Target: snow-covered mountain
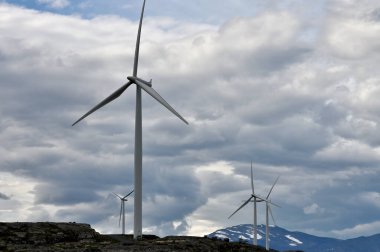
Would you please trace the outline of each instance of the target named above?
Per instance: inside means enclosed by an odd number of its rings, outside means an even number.
[[[376,252],[380,252],[380,234],[375,235],[368,237],[361,237],[345,240],[315,236],[300,232],[294,232],[275,226],[270,226],[269,230],[270,236],[270,248],[281,251],[292,250],[301,250],[307,252]],[[233,242],[237,242],[243,240],[250,243],[253,243],[253,224],[243,224],[218,230],[208,235],[210,237],[217,237],[221,239],[228,238]],[[265,225],[258,225],[258,245],[265,247]]]

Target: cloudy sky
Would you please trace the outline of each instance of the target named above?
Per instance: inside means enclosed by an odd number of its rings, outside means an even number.
[[[279,226],[318,235],[347,238],[378,233],[380,229],[380,84],[380,2],[373,0],[354,1],[350,0],[313,1],[289,0],[203,0],[191,1],[169,0],[148,0],[142,35],[139,76],[147,80],[153,78],[153,86],[191,125],[186,125],[146,94],[143,95],[143,232],[162,236],[171,234],[204,235],[223,227],[252,222],[252,207],[248,206],[230,219],[226,218],[250,195],[250,162],[253,162],[256,193],[266,195],[277,176],[281,176],[271,199],[282,207],[272,209]],[[74,127],[70,125],[92,107],[126,82],[126,77],[132,74],[133,56],[138,17],[142,1],[103,0],[1,0],[0,8],[0,221],[72,221],[89,223],[101,233],[120,233],[118,225],[119,201],[109,193],[127,194],[133,187],[134,117],[134,86],[130,87],[122,96]],[[133,195],[127,203],[127,232],[133,232]],[[263,224],[265,217],[262,205],[259,209],[259,222]]]

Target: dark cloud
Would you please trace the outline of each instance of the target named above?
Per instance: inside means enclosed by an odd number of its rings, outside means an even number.
[[[246,222],[251,219],[251,210],[244,210],[232,220],[225,220],[250,193],[250,159],[255,169],[255,187],[260,194],[266,194],[278,174],[281,178],[272,196],[283,208],[274,210],[279,224],[290,229],[309,230],[324,235],[352,234],[360,224],[366,224],[367,230],[372,230],[377,224],[379,164],[378,109],[379,77],[375,67],[378,61],[376,23],[354,13],[368,13],[380,7],[372,4],[365,11],[360,4],[354,8],[342,8],[348,4],[334,0],[326,9],[315,3],[315,9],[297,7],[294,3],[287,1],[282,5],[274,1],[268,1],[257,6],[252,15],[233,18],[221,25],[202,24],[148,15],[144,24],[139,74],[145,79],[153,78],[153,87],[191,124],[187,126],[148,95],[143,93],[143,222],[145,230],[161,235],[172,234],[203,234],[227,225]],[[7,185],[23,192],[22,196],[13,188],[7,207],[20,209],[17,216],[5,215],[11,221],[22,219],[88,222],[105,232],[117,232],[119,202],[106,196],[111,192],[124,193],[133,189],[134,119],[135,87],[131,87],[119,98],[71,128],[74,121],[123,84],[131,72],[137,22],[114,16],[95,16],[96,11],[85,13],[86,18],[33,11],[0,3],[1,18],[0,60],[1,94],[0,147],[1,173],[12,175],[13,184]],[[128,221],[133,219],[133,197],[127,204]],[[231,9],[240,8],[239,3],[231,2]],[[225,3],[215,6],[222,13],[228,11],[221,8]],[[304,11],[316,18],[312,22]],[[126,8],[135,8],[137,2]]]
[[[7,200],[11,199],[10,198],[10,197],[3,193],[0,193],[0,199]]]
[[[37,204],[42,204],[65,205],[69,205],[73,204],[93,202],[100,199],[93,190],[95,188],[87,188],[83,186],[71,187],[67,188],[66,185],[56,185],[52,184],[44,185],[41,184],[35,187],[35,192],[36,198],[35,200]]]
[[[78,206],[74,208],[76,209],[70,208],[63,208],[57,211],[54,218],[62,220],[74,222],[89,223],[96,224],[99,220],[103,220],[110,216],[113,216],[116,212],[118,217],[119,210],[118,212],[120,206],[117,204],[113,204],[109,201],[105,201],[103,198],[94,204],[90,204],[85,206]],[[118,224],[115,222],[115,226]],[[129,209],[125,210],[128,211]],[[96,209],[96,211],[93,210]]]

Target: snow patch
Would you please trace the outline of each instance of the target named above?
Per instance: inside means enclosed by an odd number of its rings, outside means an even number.
[[[248,238],[243,235],[241,235],[240,234],[239,239],[248,240],[250,240]]]
[[[217,231],[216,234],[227,235],[229,234],[223,231]]]
[[[294,242],[298,244],[304,244],[302,242],[295,238],[290,235],[285,235],[285,237]],[[292,246],[294,245],[289,244]]]
[[[244,235],[252,239],[253,239],[253,234],[251,233],[245,233]]]
[[[239,233],[240,234],[242,232],[231,230],[232,229],[228,229],[226,230],[232,233]]]
[[[229,238],[229,237],[223,234],[215,234],[215,237],[222,239]]]

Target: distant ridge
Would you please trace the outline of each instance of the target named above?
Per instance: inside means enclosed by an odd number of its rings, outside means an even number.
[[[300,232],[289,231],[283,228],[275,226],[270,226],[270,248],[281,251],[292,250],[301,250],[307,252],[380,252],[380,234],[367,237],[360,237],[351,239],[343,240],[332,238],[320,237]],[[242,225],[233,226],[218,230],[208,235],[210,237],[228,238],[232,241],[239,242],[237,241],[245,240],[251,244],[252,242],[252,231],[253,225],[249,224],[240,224]],[[258,225],[258,245],[265,246],[265,225]]]

